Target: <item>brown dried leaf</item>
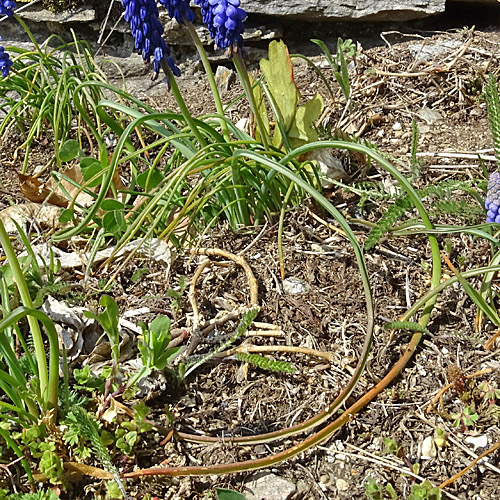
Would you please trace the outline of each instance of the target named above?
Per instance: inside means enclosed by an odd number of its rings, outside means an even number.
[[[0,212],[0,219],[4,225],[7,233],[16,233],[17,229],[13,221],[22,227],[29,221],[35,220],[42,229],[51,229],[56,230],[62,227],[59,220],[62,210],[60,207],[48,205],[40,205],[36,203],[27,203],[29,204],[11,206],[5,209]]]
[[[58,193],[56,188],[50,186],[50,181],[46,183],[42,183],[37,179],[33,177],[18,173],[20,189],[24,196],[29,200],[36,203],[42,203],[46,201],[50,204],[64,208],[68,206],[68,200],[63,195]]]

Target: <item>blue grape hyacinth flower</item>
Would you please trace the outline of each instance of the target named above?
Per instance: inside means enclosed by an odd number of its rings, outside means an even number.
[[[13,9],[17,8],[16,7],[16,2],[13,0],[0,0],[0,16],[6,16],[10,17],[14,15]]]
[[[175,64],[170,52],[171,51],[162,37],[164,30],[159,18],[159,11],[155,0],[120,0],[125,9],[124,19],[129,23],[135,42],[135,48],[141,54],[144,61],[148,63],[153,57],[153,64],[154,78],[158,75],[162,61],[166,61],[175,76],[180,76],[180,70]]]
[[[487,222],[493,222],[500,223],[500,172],[495,172],[490,175],[488,183],[487,196],[485,204],[485,208],[487,209]]]
[[[163,5],[168,12],[169,16],[174,19],[180,24],[184,24],[184,21],[192,22],[195,20],[195,16],[193,12],[189,6],[190,0],[159,0],[159,4]]]
[[[7,77],[9,73],[10,67],[11,67],[13,63],[8,53],[6,52],[5,51],[4,47],[0,45],[0,71],[3,77]]]
[[[240,0],[195,0],[196,4],[200,5],[203,21],[208,28],[211,36],[214,40],[217,48],[228,48],[230,57],[234,49],[243,49],[243,41],[242,34],[244,30],[244,22],[247,16],[246,12],[240,8]]]

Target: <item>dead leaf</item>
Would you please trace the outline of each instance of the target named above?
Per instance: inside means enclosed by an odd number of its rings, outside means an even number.
[[[57,193],[57,189],[50,186],[50,181],[46,183],[42,183],[37,179],[33,177],[18,173],[20,189],[24,196],[30,201],[41,204],[45,201],[53,205],[58,206],[63,208],[67,208],[69,203],[67,199],[61,194]]]
[[[56,230],[62,227],[59,221],[59,218],[62,212],[62,208],[50,205],[40,205],[36,203],[27,203],[29,204],[11,206],[5,209],[0,212],[0,218],[8,234],[18,232],[14,222],[23,227],[27,222],[34,221],[43,229],[51,229]]]

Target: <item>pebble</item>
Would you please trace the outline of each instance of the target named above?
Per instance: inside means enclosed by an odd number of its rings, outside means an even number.
[[[426,460],[428,460],[436,457],[437,455],[437,451],[434,439],[432,436],[428,436],[423,440],[421,448],[421,459]]]
[[[307,292],[310,288],[309,284],[298,278],[294,277],[289,277],[282,282],[283,292],[287,294],[299,294]]]
[[[288,500],[295,494],[297,485],[283,478],[271,473],[259,473],[252,476],[245,482],[243,493],[247,500]]]
[[[350,487],[349,483],[345,480],[341,478],[338,478],[336,481],[336,487],[338,491],[340,491],[344,492],[349,490],[350,488]]]

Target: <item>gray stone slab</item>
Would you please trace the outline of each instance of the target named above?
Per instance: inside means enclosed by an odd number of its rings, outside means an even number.
[[[306,20],[335,20],[339,21],[356,20],[379,21],[400,21],[420,18],[439,13],[444,12],[446,0],[344,0],[340,2],[329,0],[243,0],[242,7],[249,13],[300,18]]]
[[[45,9],[38,5],[36,5],[20,12],[19,13],[20,17],[26,20],[36,22],[66,23],[85,22],[93,22],[96,18],[96,11],[91,8],[83,8],[76,10],[59,13],[54,13]]]

